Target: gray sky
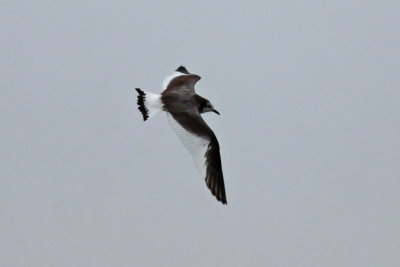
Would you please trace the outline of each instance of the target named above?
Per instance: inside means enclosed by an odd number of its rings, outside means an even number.
[[[398,1],[205,1],[197,4],[186,1],[141,2],[133,1],[4,1],[0,3],[0,220],[0,266],[400,266],[400,51],[400,5]],[[181,64],[203,77],[196,87],[199,94],[211,100],[222,115],[204,114],[205,119],[219,138],[228,202],[225,207],[214,199],[196,170],[188,153],[168,125],[164,113],[144,123],[136,106],[135,86],[156,93],[161,92],[162,80]]]

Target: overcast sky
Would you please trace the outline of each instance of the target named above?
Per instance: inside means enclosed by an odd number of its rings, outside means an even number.
[[[0,266],[400,266],[400,2],[395,1],[203,1],[196,3],[185,1],[0,1]],[[222,116],[210,112],[203,116],[219,139],[228,203],[227,207],[216,201],[197,172],[190,156],[168,124],[164,113],[144,123],[137,108],[135,86],[156,93],[160,93],[162,80],[180,65],[203,78],[196,85],[197,92],[210,100]]]

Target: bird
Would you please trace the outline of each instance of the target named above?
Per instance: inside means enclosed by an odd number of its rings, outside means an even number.
[[[213,112],[220,115],[208,99],[196,94],[194,87],[197,82],[202,78],[198,75],[190,73],[184,66],[179,66],[171,75],[166,77],[162,84],[163,90],[161,94],[156,94],[136,88],[138,109],[143,116],[143,120],[146,121],[161,112],[166,112],[169,124],[175,132],[184,146],[190,153],[197,169],[204,179],[207,186],[215,198],[223,204],[227,204],[221,160],[219,143],[215,134],[200,115],[207,112]]]

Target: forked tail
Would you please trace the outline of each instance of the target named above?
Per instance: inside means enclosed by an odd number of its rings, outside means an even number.
[[[139,111],[142,113],[144,121],[148,120],[147,119],[152,117],[158,113],[163,110],[163,105],[161,101],[161,96],[159,95],[144,91],[138,88],[135,88],[138,93],[138,95],[137,102]]]

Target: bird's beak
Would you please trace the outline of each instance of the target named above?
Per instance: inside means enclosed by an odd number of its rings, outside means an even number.
[[[213,112],[219,115],[221,114],[217,111],[218,110],[213,109],[212,110]]]

